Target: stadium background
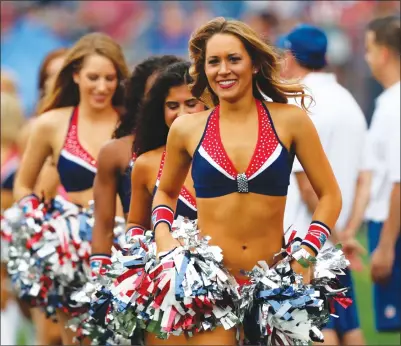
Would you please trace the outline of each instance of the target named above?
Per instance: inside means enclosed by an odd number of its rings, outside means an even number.
[[[364,59],[364,32],[366,25],[372,18],[400,12],[400,1],[54,1],[48,0],[32,1],[1,1],[1,72],[12,78],[16,84],[27,118],[32,116],[37,98],[37,78],[39,66],[42,60],[50,50],[63,46],[69,46],[82,35],[94,31],[101,31],[110,35],[122,45],[128,61],[132,67],[142,59],[153,54],[175,54],[187,58],[188,40],[191,32],[201,24],[216,16],[222,16],[244,20],[257,30],[263,36],[273,42],[282,34],[288,32],[296,23],[305,22],[317,24],[325,30],[329,38],[329,49],[328,58],[331,70],[335,72],[340,83],[350,90],[362,108],[369,123],[373,110],[375,97],[383,90],[372,78]],[[371,283],[368,270],[369,258],[364,256],[365,269],[355,274],[357,297],[362,327],[368,345],[400,345],[400,334],[376,333],[372,313]],[[361,242],[366,247],[365,229],[361,229],[359,236]],[[20,344],[29,343],[21,330]]]

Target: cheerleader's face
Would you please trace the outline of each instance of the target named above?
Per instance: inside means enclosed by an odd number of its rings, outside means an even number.
[[[74,73],[74,81],[79,85],[80,100],[88,103],[93,109],[102,110],[111,106],[113,96],[117,88],[118,82],[117,72],[115,67],[111,60],[103,56],[97,54],[93,54],[85,58],[83,65],[79,72]]]
[[[193,97],[187,85],[185,84],[180,86],[170,88],[169,92],[165,100],[164,108],[165,120],[166,125],[170,128],[175,119],[180,116],[184,114],[195,113],[200,112],[204,110],[203,104]]]
[[[253,65],[251,58],[241,40],[235,36],[230,34],[215,34],[208,40],[206,45],[205,72],[209,85],[218,97],[221,102],[223,100],[231,103],[240,99],[245,95],[252,93]]]

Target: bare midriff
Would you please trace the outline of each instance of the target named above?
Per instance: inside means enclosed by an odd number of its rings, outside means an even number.
[[[259,261],[264,260],[271,266],[274,262],[273,256],[281,250],[283,238],[283,219],[286,197],[265,196],[251,193],[245,194],[234,193],[229,195],[208,199],[197,198],[198,216],[198,224],[203,235],[211,236],[210,244],[219,246],[223,251],[223,256],[224,265],[239,282],[247,278],[241,275],[240,270],[251,270]],[[225,330],[221,326],[211,333],[200,333],[190,337],[181,336],[177,337],[172,336],[167,340],[161,340],[147,333],[146,338],[146,345],[153,345],[159,344],[168,345],[236,345],[236,328]]]
[[[199,225],[202,235],[209,235],[211,239],[210,243],[219,246],[223,251],[223,260],[225,266],[234,277],[241,278],[240,270],[251,270],[260,261],[264,260],[271,266],[274,262],[273,256],[281,250],[283,239],[283,219],[286,197],[278,196],[267,196],[251,193],[244,194],[234,193],[227,195],[210,199],[197,198]]]
[[[84,191],[74,192],[68,192],[68,197],[69,201],[75,204],[80,205],[84,207],[88,207],[89,201],[93,200],[93,190],[92,188]]]
[[[81,206],[86,208],[89,206],[89,202],[94,200],[93,199],[93,188],[84,191],[74,192],[70,192],[68,193],[68,197],[69,201],[73,203]],[[116,216],[124,216],[124,215],[121,203],[118,196],[116,198]]]

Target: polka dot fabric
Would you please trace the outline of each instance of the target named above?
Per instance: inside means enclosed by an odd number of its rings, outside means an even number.
[[[219,129],[219,111],[220,107],[216,105],[216,107],[210,116],[209,122],[202,143],[202,147],[213,160],[232,177],[236,178],[237,174],[236,170],[233,166],[226,152],[223,147],[220,136]]]
[[[160,180],[164,165],[165,161],[166,151],[163,151],[163,153],[161,159],[160,165],[158,173],[157,180],[158,181]]]
[[[268,160],[279,144],[271,123],[264,107],[261,101],[257,100],[259,130],[258,139],[255,151],[245,174],[248,179],[263,166],[264,163]],[[224,148],[220,137],[219,118],[219,106],[217,106],[212,114],[211,114],[208,126],[206,130],[204,138],[202,142],[202,147],[213,160],[233,178],[237,177],[239,173],[235,168]]]
[[[264,107],[263,106],[261,101],[257,100],[258,115],[259,121],[259,136],[257,146],[249,166],[246,172],[246,175],[248,179],[263,166],[263,165],[269,158],[275,150],[279,144],[279,142],[276,136],[269,118]]]
[[[70,126],[67,134],[63,149],[74,156],[79,158],[83,160],[87,163],[94,167],[97,167],[97,162],[81,145],[78,138],[78,107],[76,107],[74,111],[73,117],[72,117]]]
[[[196,208],[196,201],[195,199],[187,189],[185,186],[183,186],[180,192],[180,195],[191,205],[195,208]]]

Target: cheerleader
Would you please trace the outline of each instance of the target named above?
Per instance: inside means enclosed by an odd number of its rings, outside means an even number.
[[[158,188],[164,165],[166,154],[166,142],[170,127],[177,118],[184,114],[191,114],[204,110],[204,105],[190,94],[187,84],[189,83],[188,74],[189,62],[178,62],[169,66],[158,76],[145,101],[139,118],[134,145],[134,152],[137,157],[132,173],[131,180],[132,187],[130,208],[127,220],[127,230],[133,229],[139,225],[144,229],[150,229],[151,206],[153,198]],[[177,206],[176,215],[187,217],[192,220],[197,218],[197,214],[192,181],[189,175],[182,186]]]
[[[204,105],[193,97],[188,87],[190,80],[188,74],[189,62],[177,62],[169,66],[159,74],[146,97],[140,113],[135,134],[134,151],[136,158],[132,171],[131,182],[131,199],[127,222],[127,238],[133,238],[144,233],[146,229],[150,229],[151,223],[150,217],[153,197],[158,188],[164,165],[166,154],[166,142],[170,127],[177,118],[184,114],[196,113],[205,109]],[[189,175],[181,188],[176,210],[176,217],[180,215],[192,220],[198,218],[191,177]],[[152,334],[148,333],[146,343],[156,343],[160,342]],[[122,280],[131,280],[125,273]],[[183,339],[184,345],[187,340]],[[177,340],[173,340],[175,345]]]
[[[21,105],[17,96],[6,92],[1,92],[1,190],[1,210],[2,212],[13,204],[13,198],[12,191],[16,172],[19,165],[20,159],[17,143],[18,132],[25,121]],[[20,313],[18,305],[11,289],[11,284],[7,272],[7,266],[6,257],[8,240],[7,235],[2,233],[1,236],[1,283],[0,287],[1,293],[1,345],[8,345],[16,344],[17,340],[18,320],[20,317]]]
[[[39,197],[33,193],[37,179],[46,159],[50,156],[56,165],[62,186],[68,194],[69,200],[77,205],[86,207],[93,196],[92,186],[97,169],[97,156],[101,146],[111,137],[119,118],[119,113],[123,104],[123,88],[122,84],[128,75],[128,69],[120,46],[106,35],[99,33],[93,33],[84,36],[69,50],[62,67],[44,100],[39,111],[43,114],[34,122],[14,188],[14,196],[21,206],[28,208],[36,208],[39,204]],[[69,318],[68,309],[57,309],[57,317],[63,327]],[[73,333],[62,327],[62,336],[63,344],[73,344]]]
[[[220,247],[224,254],[224,265],[239,282],[247,282],[242,270],[251,271],[257,262],[263,260],[270,266],[274,264],[273,257],[282,249],[283,235],[283,218],[292,163],[295,155],[301,163],[319,199],[307,236],[303,239],[300,254],[306,258],[317,255],[335,224],[341,209],[341,196],[339,188],[313,125],[305,111],[304,101],[305,93],[301,85],[286,83],[280,80],[280,70],[278,56],[270,45],[263,42],[251,28],[239,21],[216,18],[197,30],[190,39],[189,48],[192,64],[190,73],[194,80],[191,86],[192,94],[212,106],[212,110],[183,116],[175,121],[169,132],[166,161],[158,189],[154,197],[152,218],[158,252],[164,252],[180,245],[170,234],[180,188],[186,182],[190,167],[195,192],[201,234],[211,236],[211,243]],[[236,343],[236,328],[225,330],[221,326],[211,331],[196,334],[187,341],[193,345],[217,344],[222,345],[232,345]],[[252,345],[260,342],[259,327],[255,316],[251,315],[244,319],[245,336]],[[310,271],[295,261],[290,263],[294,271],[303,275],[304,282],[310,282]],[[299,98],[304,109],[287,104],[289,96]],[[171,343],[178,338],[170,335]],[[273,101],[267,102],[265,96]]]
[[[60,70],[64,62],[67,52],[67,48],[60,48],[50,52],[44,59],[39,69],[38,82],[38,86],[39,100],[35,109],[39,110],[46,94],[49,93],[51,84]],[[61,340],[60,328],[57,322],[47,318],[44,312],[39,308],[32,308],[30,312],[36,329],[36,342],[43,345],[52,344],[59,344]],[[50,156],[46,161],[37,180],[34,191],[39,196],[49,199],[53,197],[58,193],[65,196],[65,192],[60,183],[56,167]],[[18,143],[21,154],[25,151],[26,147],[32,128],[34,122],[40,114],[38,111],[26,124],[20,132]],[[26,302],[20,301],[20,304],[27,305]]]
[[[174,56],[166,55],[158,57],[150,57],[136,66],[131,76],[127,86],[125,102],[125,111],[118,126],[113,135],[114,139],[103,146],[99,153],[98,160],[98,171],[94,182],[95,220],[93,231],[91,263],[97,270],[101,270],[101,265],[110,263],[111,248],[113,243],[113,230],[116,213],[116,195],[118,195],[123,209],[125,219],[129,209],[131,190],[131,167],[132,169],[134,131],[138,113],[144,97],[148,92],[157,76],[164,68],[180,59]]]

